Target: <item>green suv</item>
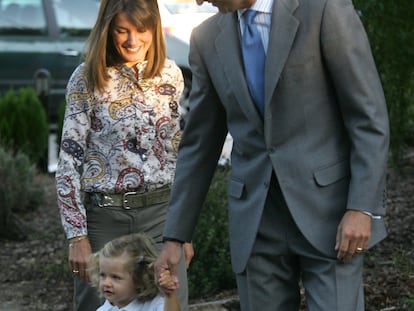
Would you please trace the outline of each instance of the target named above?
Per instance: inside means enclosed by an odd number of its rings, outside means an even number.
[[[56,123],[59,106],[64,102],[66,84],[71,74],[80,61],[86,38],[95,21],[99,5],[99,0],[0,0],[0,96],[10,89],[17,89],[24,86],[33,86],[47,108],[47,113],[51,124]],[[167,45],[168,57],[175,60],[182,70],[186,81],[186,97],[191,84],[191,75],[188,64],[188,44],[167,33],[165,35]]]

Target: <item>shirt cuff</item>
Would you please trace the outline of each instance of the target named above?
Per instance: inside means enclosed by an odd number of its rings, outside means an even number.
[[[163,237],[163,242],[169,241],[176,242],[183,244],[184,244],[184,241],[179,240],[179,239],[167,237]]]
[[[361,211],[362,213],[367,215],[371,217],[373,219],[377,220],[382,219],[382,216],[378,215],[375,215],[369,212],[365,211]]]

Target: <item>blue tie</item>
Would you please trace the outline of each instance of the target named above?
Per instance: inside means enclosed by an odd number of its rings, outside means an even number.
[[[257,12],[253,10],[247,10],[243,15],[245,24],[242,39],[242,51],[245,69],[245,73],[250,93],[256,105],[259,112],[263,117],[264,111],[264,77],[265,53],[259,31],[253,21],[254,18]]]

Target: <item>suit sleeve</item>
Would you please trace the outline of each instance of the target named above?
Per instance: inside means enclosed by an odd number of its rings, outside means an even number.
[[[192,82],[192,88],[190,96],[190,109],[187,121],[185,125],[179,149],[175,178],[169,205],[167,220],[164,232],[164,237],[176,239],[182,241],[190,241],[192,237],[199,215],[218,162],[227,132],[226,119],[226,114],[210,79],[206,66],[203,48],[199,49],[197,38],[204,38],[194,30],[191,38],[189,59],[193,75]]]
[[[368,39],[362,24],[355,10],[351,0],[327,0],[324,14],[321,35],[321,43],[324,57],[329,73],[332,78],[342,116],[351,142],[351,153],[350,157],[351,179],[349,187],[347,208],[364,211],[379,215],[385,215],[385,181],[389,144],[389,126],[387,110],[383,91],[379,76],[374,61]]]

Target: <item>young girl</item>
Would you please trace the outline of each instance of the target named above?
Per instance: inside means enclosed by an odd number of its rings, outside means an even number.
[[[113,311],[117,310],[140,311],[180,311],[178,300],[176,293],[163,297],[155,282],[153,264],[156,258],[156,253],[153,241],[146,235],[139,233],[135,233],[117,238],[105,244],[101,250],[91,255],[89,263],[89,268],[92,284],[98,288],[100,293],[106,300],[104,304],[97,309],[97,311]],[[167,269],[160,274],[159,282],[160,286],[165,286],[172,283],[171,275]]]

